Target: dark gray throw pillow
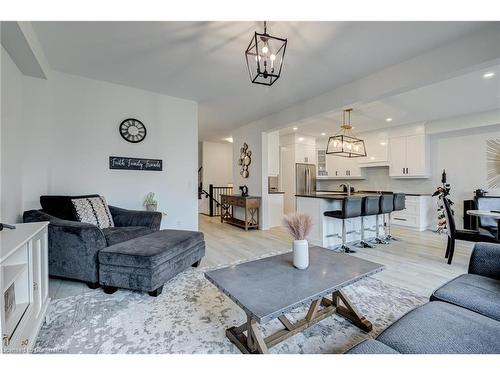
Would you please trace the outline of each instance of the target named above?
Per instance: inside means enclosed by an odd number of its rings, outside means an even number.
[[[91,194],[89,195],[74,196],[54,195],[45,195],[40,197],[40,203],[43,211],[48,214],[64,220],[77,221],[77,218],[74,209],[74,207],[71,201],[73,199],[84,198],[88,198],[99,197],[99,194]]]

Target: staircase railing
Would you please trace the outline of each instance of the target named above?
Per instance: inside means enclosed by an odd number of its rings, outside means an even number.
[[[214,198],[210,200],[209,207],[209,216],[221,216],[221,195],[231,195],[233,192],[233,186],[217,186],[209,185],[210,196]]]
[[[221,215],[221,195],[228,195],[232,194],[233,188],[228,186],[220,187],[216,187],[211,184],[210,183],[208,192],[202,188],[199,193],[202,197],[203,196],[208,199],[209,211],[208,215],[212,217]]]
[[[198,170],[198,198],[199,200],[202,199],[203,185],[203,180],[202,182],[203,175],[202,170],[203,172],[203,168],[201,165]]]
[[[203,187],[203,167],[199,167],[198,172],[198,199],[202,199],[203,196],[208,199],[209,209],[209,216],[221,216],[221,195],[228,195],[232,194],[233,190],[233,186],[215,186],[211,183],[207,192]]]

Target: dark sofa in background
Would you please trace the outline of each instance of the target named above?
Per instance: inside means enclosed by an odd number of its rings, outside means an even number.
[[[85,196],[43,196],[39,199],[43,210],[32,210],[24,212],[23,218],[24,222],[49,221],[49,276],[79,280],[87,283],[90,288],[97,288],[100,284],[106,292],[113,292],[119,287],[148,291],[153,295],[158,295],[164,282],[191,265],[198,265],[205,252],[205,245],[202,233],[189,231],[171,230],[159,230],[162,217],[161,212],[138,211],[109,206],[115,227],[101,229],[94,225],[77,221],[70,199],[95,197],[99,195],[87,195]],[[104,250],[116,253],[118,248],[119,253],[115,257],[115,269],[110,269],[109,260],[106,264],[107,270],[105,284],[100,283],[100,272],[99,253]],[[146,263],[151,265],[147,265],[126,267],[127,259],[135,259],[137,264]],[[120,285],[112,285],[113,280],[121,280]],[[152,265],[152,261],[159,259],[161,263]],[[195,238],[195,247],[189,239]],[[157,233],[153,240],[149,235]],[[122,282],[125,277],[129,283]],[[152,290],[153,285],[156,290]]]
[[[363,341],[349,350],[346,354],[430,354],[453,353],[473,354],[500,353],[500,244],[477,243],[471,256],[468,273],[455,278],[435,291],[430,298],[430,302],[411,311],[395,322],[379,335],[376,340],[370,339]]]

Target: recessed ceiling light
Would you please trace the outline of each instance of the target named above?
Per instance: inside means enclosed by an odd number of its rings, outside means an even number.
[[[393,119],[389,117],[388,119],[387,117],[385,121],[388,122],[392,122]]]
[[[323,136],[325,136],[327,134],[323,132],[323,133],[320,134]]]
[[[495,76],[495,72],[488,72],[483,74],[483,79],[489,79]]]
[[[303,137],[299,137],[298,140],[300,142],[304,141],[304,138]]]
[[[299,129],[297,127],[293,127],[293,130],[296,131]]]

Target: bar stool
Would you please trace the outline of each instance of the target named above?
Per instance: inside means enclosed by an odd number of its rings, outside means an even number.
[[[352,253],[357,252],[347,246],[346,241],[346,232],[345,219],[361,216],[362,208],[362,201],[361,197],[347,197],[342,200],[342,210],[328,211],[324,212],[324,216],[342,220],[342,245],[338,249],[347,253]],[[336,236],[334,235],[328,235],[331,236]]]
[[[365,236],[364,217],[369,216],[378,215],[379,211],[380,198],[377,194],[377,196],[367,196],[362,198],[362,203],[361,224],[361,228],[360,232],[361,238],[360,242],[358,244],[359,247],[366,248],[374,248],[375,246],[365,241]]]
[[[393,195],[383,194],[381,195],[380,196],[379,207],[379,211],[377,216],[376,217],[376,236],[374,240],[372,241],[378,244],[387,244],[388,242],[380,237],[379,224],[379,216],[382,215],[384,220],[385,214],[389,213],[393,211]]]
[[[404,193],[394,193],[393,198],[393,211],[400,211],[406,209],[405,204],[406,198]],[[385,239],[388,240],[394,240],[398,241],[401,240],[397,238],[392,236],[391,232],[392,224],[391,216],[391,212],[389,212],[388,215],[388,234]]]

